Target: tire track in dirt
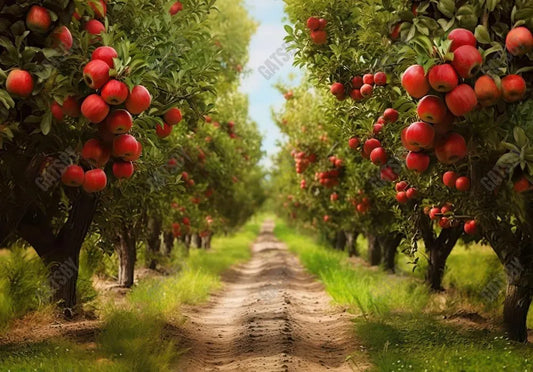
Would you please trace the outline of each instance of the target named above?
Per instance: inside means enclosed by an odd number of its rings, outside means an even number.
[[[358,371],[368,369],[367,361],[346,361],[346,357],[358,348],[349,314],[331,307],[329,298],[321,285],[308,274],[298,261],[273,235],[274,223],[266,222],[253,248],[253,255],[249,262],[232,270],[225,276],[223,290],[213,296],[206,306],[185,308],[184,314],[188,320],[184,326],[182,337],[183,345],[190,350],[181,359],[179,371],[195,372],[202,371],[349,371]]]

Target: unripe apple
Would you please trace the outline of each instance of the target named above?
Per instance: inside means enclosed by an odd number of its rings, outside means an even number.
[[[524,79],[518,75],[512,74],[504,77],[501,82],[502,92],[503,97],[504,101],[510,103],[515,102],[521,100],[525,96],[526,90],[526,83]]]
[[[439,162],[446,164],[451,164],[455,163],[464,158],[467,154],[467,146],[464,137],[457,133],[452,132],[445,137],[441,138],[437,142],[435,146],[435,154]]]
[[[318,30],[320,26],[319,19],[315,17],[309,17],[307,20],[306,24],[307,28],[311,30],[312,31]]]
[[[101,60],[105,62],[109,67],[110,68],[114,68],[114,58],[118,58],[118,54],[114,48],[107,46],[100,46],[94,50],[91,56],[92,61],[93,60]]]
[[[109,113],[109,107],[105,101],[97,94],[92,94],[85,98],[81,106],[81,112],[83,116],[93,123],[100,123],[106,118]]]
[[[429,92],[430,86],[426,77],[425,72],[423,67],[419,65],[413,65],[406,69],[402,76],[401,82],[403,87],[407,92],[411,96],[415,98],[421,98]]]
[[[455,184],[458,177],[458,175],[453,171],[448,171],[444,173],[442,178],[444,185],[445,185],[450,188],[455,188]]]
[[[373,91],[373,86],[369,84],[363,84],[363,85],[360,90],[362,96],[364,97],[368,97],[372,95]]]
[[[373,149],[370,154],[370,159],[374,165],[382,165],[386,163],[387,159],[387,154],[384,148],[382,147],[378,147],[374,149]]]
[[[473,110],[476,106],[478,102],[475,91],[470,85],[466,84],[461,84],[450,92],[446,94],[445,100],[449,110],[453,115],[457,116],[461,116],[465,115]]]
[[[398,111],[392,108],[388,108],[384,111],[383,116],[383,118],[386,123],[393,123],[397,121],[399,117],[399,115]]]
[[[429,166],[430,162],[430,157],[426,153],[416,152],[409,152],[406,158],[406,165],[408,169],[421,173],[427,170]]]
[[[131,135],[127,134],[123,134],[116,137],[113,142],[113,156],[120,158],[124,158],[133,156],[133,155],[137,154],[138,150],[138,141]]]
[[[179,123],[182,119],[182,114],[180,110],[175,107],[170,109],[164,114],[164,121],[169,125],[175,125]],[[233,129],[234,124],[235,123],[231,122],[227,124],[231,126],[229,127]]]
[[[446,116],[447,111],[446,106],[440,97],[432,95],[427,95],[420,100],[417,107],[417,113],[420,118],[425,121],[429,123],[439,123],[443,121]]]
[[[452,64],[455,69],[459,75],[463,78],[470,78],[474,76],[479,70],[483,62],[483,58],[478,49],[473,46],[469,45],[464,45],[454,50],[454,58]]]
[[[80,116],[81,112],[81,108],[79,102],[76,98],[72,96],[68,96],[68,97],[64,99],[62,109],[65,115],[76,118]]]
[[[435,133],[434,129],[430,124],[420,121],[411,124],[407,129],[405,133],[405,140],[408,145],[422,149],[429,149],[433,147],[435,138]]]
[[[119,105],[125,102],[129,94],[129,90],[126,84],[115,79],[111,79],[104,85],[101,91],[101,96],[103,100],[107,103],[111,105]]]
[[[355,76],[352,80],[352,88],[356,89],[360,89],[364,83],[363,80],[364,79],[360,76]]]
[[[525,27],[521,26],[512,29],[507,35],[506,40],[506,48],[512,55],[516,56],[520,56],[529,53],[533,48],[533,34]]]
[[[92,60],[83,68],[83,76],[84,80],[88,87],[95,89],[100,89],[110,79],[109,72],[110,69],[108,64],[101,60]]]
[[[428,77],[429,83],[433,89],[439,92],[448,92],[454,89],[458,84],[458,77],[456,72],[452,65],[448,64],[443,64],[441,65],[437,65],[431,68],[429,71]]]
[[[183,10],[183,5],[180,1],[177,1],[170,7],[169,12],[171,16],[172,14],[172,16]]]
[[[470,188],[470,179],[467,177],[463,176],[458,178],[457,178],[455,186],[458,191],[465,192],[469,190]]]
[[[136,115],[141,113],[149,108],[151,103],[152,98],[149,92],[145,87],[141,85],[136,85],[132,90],[128,98],[125,103],[126,107],[130,113]]]
[[[126,110],[120,109],[112,111],[107,117],[106,120],[107,130],[114,134],[123,134],[129,132],[133,125],[133,120],[131,114]]]
[[[45,8],[37,5],[33,5],[27,14],[26,19],[26,24],[28,28],[32,31],[42,33],[46,33],[50,27],[52,22],[51,17],[49,11]]]
[[[117,161],[113,164],[113,168],[112,166],[114,176],[118,179],[127,179],[131,178],[134,172],[134,166],[132,162],[118,161]]]
[[[477,79],[474,89],[477,99],[480,105],[484,107],[488,107],[493,105],[497,103],[501,96],[501,91],[500,89],[493,79],[493,78],[488,75],[483,75]]]
[[[85,173],[82,167],[75,165],[71,165],[66,167],[62,175],[61,179],[63,184],[70,187],[79,187],[83,185],[85,177]]]
[[[60,26],[55,29],[51,35],[52,41],[52,47],[56,48],[60,47],[67,51],[71,49],[73,44],[73,38],[71,33],[67,26]]]
[[[320,30],[316,30],[311,32],[311,38],[315,44],[320,45],[322,45],[326,43],[327,41],[327,35],[326,31]]]
[[[163,125],[159,124],[156,127],[156,133],[159,138],[164,138],[168,137],[172,133],[172,129],[173,127],[165,123],[161,124]]]
[[[363,75],[363,84],[367,84],[372,85],[374,84],[374,75],[372,74],[367,74]]]
[[[10,71],[7,77],[6,84],[6,89],[10,94],[25,98],[29,97],[33,90],[34,86],[33,79],[30,73],[24,70],[18,69],[14,69]]]
[[[64,117],[64,114],[61,106],[55,101],[53,102],[52,103],[50,109],[53,117],[58,121],[60,122],[63,121]]]
[[[104,190],[107,184],[107,177],[105,173],[102,169],[95,169],[89,171],[85,173],[85,177],[83,185],[83,189],[88,193],[93,193],[98,192]]]
[[[476,47],[477,41],[473,33],[466,29],[462,28],[458,28],[451,31],[448,36],[448,39],[453,41],[450,48],[450,51],[453,52],[460,47],[466,45]]]
[[[99,34],[103,32],[105,33],[106,31],[105,26],[99,21],[95,19],[90,19],[85,25],[85,29],[89,34],[94,35],[101,35]]]
[[[383,86],[387,84],[387,75],[383,72],[378,72],[374,74],[374,81],[375,85],[379,86]]]

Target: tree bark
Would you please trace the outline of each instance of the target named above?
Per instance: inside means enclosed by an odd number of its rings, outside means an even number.
[[[395,272],[395,259],[397,251],[397,248],[400,243],[402,239],[402,235],[398,233],[396,234],[392,234],[385,236],[380,239],[380,243],[383,251],[383,258],[384,268],[389,271],[393,273]]]
[[[42,210],[34,206],[28,209],[24,217],[17,228],[18,234],[32,246],[48,268],[53,301],[65,309],[65,315],[72,315],[72,309],[77,303],[76,288],[79,266],[79,256],[81,248],[94,217],[99,199],[93,194],[79,192],[73,200],[67,220],[57,235],[55,236],[49,219]]]
[[[349,255],[349,257],[359,256],[359,254],[357,248],[357,239],[360,233],[356,232],[346,232],[346,240],[347,240],[346,244],[346,248]]]
[[[379,240],[376,235],[369,235],[367,236],[368,244],[368,253],[369,257],[368,258],[370,265],[375,266],[379,265],[381,262],[382,257],[381,256],[381,249],[380,245]]]
[[[335,249],[340,251],[344,251],[347,242],[346,235],[344,231],[340,230],[339,232],[338,230],[336,234]]]
[[[123,227],[122,231],[118,233],[117,243],[115,248],[119,258],[119,263],[118,286],[125,288],[130,288],[134,283],[134,273],[136,258],[136,242],[135,235],[128,227]]]
[[[202,239],[199,234],[194,234],[192,237],[193,242],[196,248],[201,249],[202,247]]]
[[[525,343],[528,339],[527,324],[527,317],[530,306],[532,300],[531,289],[526,286],[522,286],[508,282],[504,304],[503,319],[504,317],[504,326],[508,336],[512,340]]]
[[[163,254],[166,256],[170,256],[171,253],[174,246],[175,237],[174,236],[172,232],[164,232],[163,234],[164,248]]]
[[[205,250],[207,250],[211,249],[211,245],[212,237],[213,234],[210,232],[208,235],[202,238],[202,245]]]
[[[147,228],[147,233],[146,244],[147,252],[146,263],[148,268],[154,270],[156,269],[158,262],[158,258],[160,254],[161,248],[161,240],[162,222],[161,218],[152,216],[148,219]]]

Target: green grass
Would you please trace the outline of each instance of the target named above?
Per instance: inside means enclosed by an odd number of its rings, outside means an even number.
[[[402,257],[399,264],[403,272],[399,275],[391,275],[377,269],[349,262],[345,253],[327,249],[310,236],[300,234],[278,220],[275,232],[276,236],[287,244],[290,250],[298,255],[303,265],[323,283],[335,302],[346,307],[357,316],[354,322],[356,334],[367,350],[375,371],[497,371],[501,370],[520,371],[530,371],[533,358],[533,346],[508,342],[499,332],[463,327],[452,322],[443,322],[441,313],[437,311],[438,297],[429,293],[420,280],[421,274],[405,274],[413,270]],[[452,285],[463,297],[461,301],[468,300],[469,293],[473,293],[489,279],[496,267],[486,247],[474,247],[472,251],[460,247],[450,259],[450,270],[445,280],[447,285]],[[362,245],[365,240],[358,240]]]
[[[171,370],[182,351],[176,341],[165,333],[165,329],[177,326],[182,320],[179,307],[184,304],[196,304],[207,300],[210,293],[219,288],[221,284],[220,275],[232,265],[247,260],[250,256],[250,245],[259,233],[259,221],[254,219],[235,235],[213,238],[213,248],[209,251],[192,249],[189,256],[176,255],[177,261],[172,265],[182,268],[176,275],[154,279],[148,279],[138,284],[126,297],[127,303],[126,307],[107,306],[102,313],[104,324],[96,339],[96,347],[90,348],[62,340],[53,340],[35,345],[16,345],[0,348],[0,370],[19,371],[115,371],[142,372]]]

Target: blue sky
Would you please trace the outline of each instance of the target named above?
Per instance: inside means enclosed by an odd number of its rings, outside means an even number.
[[[263,148],[267,155],[262,163],[268,168],[271,164],[270,157],[277,152],[276,141],[281,140],[281,134],[271,117],[271,108],[280,107],[284,101],[283,97],[272,85],[279,81],[286,81],[291,74],[298,74],[298,70],[292,67],[292,59],[288,62],[279,64],[271,57],[284,43],[283,39],[285,34],[283,26],[284,8],[283,0],[245,0],[246,5],[251,15],[259,24],[256,34],[253,36],[250,47],[250,60],[246,67],[247,73],[241,83],[241,90],[249,95],[250,109],[250,116],[258,123],[260,130],[264,137]],[[266,68],[265,63],[280,65],[280,69],[268,80],[261,72]]]

